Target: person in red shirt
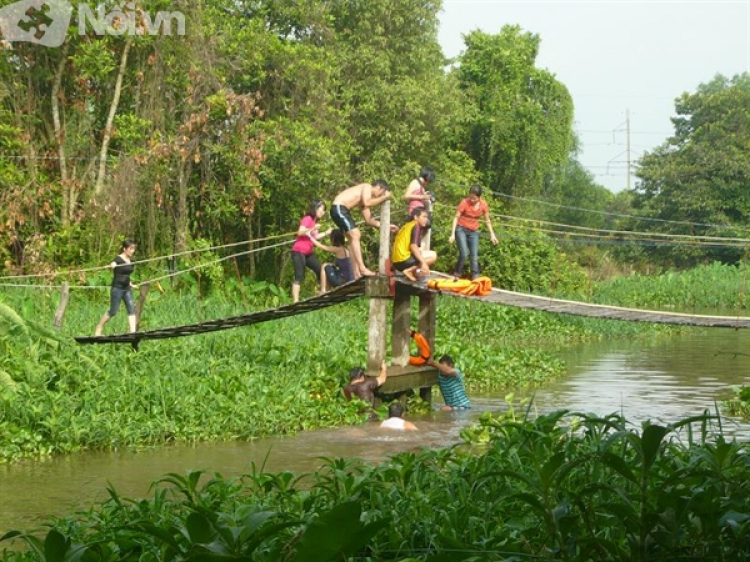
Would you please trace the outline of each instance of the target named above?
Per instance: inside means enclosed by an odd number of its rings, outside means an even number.
[[[479,275],[478,251],[479,243],[479,218],[484,217],[485,223],[490,234],[492,244],[497,245],[498,241],[494,233],[490,218],[488,204],[481,198],[482,192],[482,187],[476,184],[471,186],[468,197],[464,198],[458,206],[452,225],[450,240],[451,245],[456,239],[458,241],[459,257],[454,273],[457,278],[462,275],[467,256],[469,256],[471,271],[471,280],[476,279]]]
[[[301,219],[297,235],[291,251],[294,268],[294,280],[292,286],[292,296],[295,303],[299,301],[301,284],[304,279],[305,267],[309,268],[314,272],[319,284],[321,277],[321,266],[314,252],[314,245],[311,239],[319,240],[323,237],[329,235],[331,231],[329,230],[324,233],[318,231],[317,223],[324,215],[326,211],[326,205],[321,199],[312,202],[308,213]]]

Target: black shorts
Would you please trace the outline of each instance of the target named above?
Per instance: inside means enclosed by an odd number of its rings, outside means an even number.
[[[346,206],[338,204],[333,204],[330,213],[331,218],[336,226],[339,227],[344,234],[358,227],[352,218],[349,210]]]
[[[393,265],[394,268],[399,271],[403,271],[411,267],[418,265],[418,263],[412,254],[408,259],[401,262],[395,263]]]

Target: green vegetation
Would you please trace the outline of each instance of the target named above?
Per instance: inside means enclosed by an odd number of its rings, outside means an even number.
[[[5,552],[4,558],[10,562],[52,560],[239,560],[280,561],[387,560],[410,561],[543,559],[548,560],[742,560],[750,556],[750,466],[746,461],[749,447],[711,433],[715,418],[705,415],[666,426],[646,424],[638,430],[616,415],[603,418],[559,412],[532,419],[516,420],[513,415],[486,416],[471,442],[484,441],[472,447],[399,454],[377,467],[354,460],[326,459],[321,469],[307,476],[286,472],[272,474],[256,468],[240,479],[226,480],[217,475],[201,483],[201,473],[169,474],[157,484],[153,499],[133,501],[122,497],[110,488],[110,500],[88,512],[53,521],[44,537],[13,531],[5,535],[4,541],[26,541],[28,552]]]
[[[358,404],[345,404],[340,390],[351,368],[366,361],[367,303],[363,300],[271,323],[184,338],[144,342],[137,354],[127,345],[79,346],[67,336],[90,332],[106,304],[105,290],[93,296],[74,291],[62,335],[30,319],[52,319],[55,303],[52,297],[19,293],[12,307],[0,302],[0,461],[94,449],[109,449],[176,442],[251,438],[289,433],[321,427],[356,423],[362,420]],[[563,365],[547,354],[512,344],[513,330],[507,329],[505,339],[495,338],[508,315],[475,303],[477,323],[472,327],[462,323],[468,312],[464,303],[440,300],[438,323],[441,327],[437,353],[451,353],[463,367],[469,389],[524,388],[563,373]],[[143,319],[145,329],[229,316],[286,303],[288,296],[276,287],[229,283],[231,294],[214,291],[198,299],[195,287],[180,294],[151,292]],[[538,317],[517,332],[532,340],[536,329],[544,325],[539,335],[561,333],[565,322]],[[112,320],[112,330],[123,329],[121,314]]]
[[[657,276],[649,276],[637,274],[627,277],[620,277],[596,285],[590,297],[593,302],[630,306],[638,308],[664,309],[675,308],[688,311],[717,309],[726,310],[728,314],[743,314],[747,310],[750,287],[747,271],[747,264],[743,261],[739,266],[727,265],[715,262],[685,271],[677,271],[671,270]]]
[[[746,149],[750,133],[748,110],[750,106],[750,74],[744,73],[731,79],[718,75],[707,83],[699,85],[696,92],[682,94],[675,102],[674,133],[664,144],[642,158],[637,174],[641,180],[636,189],[634,204],[639,214],[670,222],[650,226],[648,230],[678,234],[747,238],[750,206],[746,187],[750,170],[750,158]],[[747,242],[730,247],[712,247],[708,246],[655,248],[649,252],[655,263],[669,261],[682,268],[711,258],[726,263],[735,263],[747,255]]]
[[[400,192],[425,164],[460,187],[439,187],[447,202],[479,178],[521,194],[538,194],[568,158],[572,145],[572,102],[565,86],[547,71],[535,67],[541,37],[508,25],[495,35],[472,32],[461,64],[451,71],[437,40],[441,0],[382,0],[378,2],[311,2],[211,0],[178,6],[185,17],[185,36],[150,35],[141,27],[146,18],[129,13],[140,33],[97,34],[74,17],[63,46],[45,50],[17,41],[0,51],[0,265],[10,271],[36,272],[108,262],[122,237],[136,238],[144,255],[157,256],[195,247],[200,238],[216,245],[294,231],[312,199],[330,199],[347,184],[384,177]],[[239,261],[241,272],[278,284],[286,254],[283,249]],[[162,1],[139,8],[151,14],[174,7]],[[133,10],[108,3],[102,9]],[[497,169],[508,171],[504,179],[493,176]]]
[[[45,328],[57,305],[54,293],[18,291],[0,295],[0,460],[68,453],[84,449],[106,449],[184,441],[243,439],[358,422],[358,406],[344,403],[340,391],[349,369],[366,361],[367,312],[364,300],[277,322],[193,337],[144,343],[136,354],[127,346],[77,346],[68,336],[90,332],[107,304],[105,291],[74,291],[62,334]],[[440,300],[435,354],[451,354],[466,376],[467,389],[475,393],[530,389],[565,372],[563,364],[549,353],[536,349],[541,344],[559,345],[608,338],[674,333],[673,327],[559,316],[473,302],[444,296]],[[223,279],[223,290],[202,291],[196,277],[182,276],[179,291],[151,292],[143,317],[143,329],[198,322],[276,306],[289,301],[285,291],[267,283]],[[650,280],[638,275],[595,286],[594,299],[624,306],[658,307],[732,306],[736,284],[744,279],[744,270],[716,264],[680,274],[670,273]],[[111,329],[123,329],[124,317],[114,318]]]
[[[750,387],[746,386],[740,386],[732,389],[734,394],[727,400],[723,404],[727,414],[740,417],[746,420],[750,420]]]

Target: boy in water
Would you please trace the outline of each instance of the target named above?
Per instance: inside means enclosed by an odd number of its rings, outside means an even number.
[[[441,408],[443,411],[462,410],[471,408],[470,402],[466,394],[462,374],[460,370],[455,367],[453,359],[449,355],[445,355],[440,358],[439,362],[435,362],[433,358],[429,359],[426,364],[439,370],[438,379],[438,383],[446,405]]]
[[[366,224],[376,228],[380,228],[380,221],[372,217],[371,208],[376,206],[391,198],[390,188],[385,180],[379,179],[371,183],[363,183],[348,188],[337,195],[333,202],[330,215],[334,223],[349,239],[355,279],[364,276],[373,276],[377,274],[365,266],[360,245],[361,234],[352,217],[350,211],[356,207],[360,207],[362,216]],[[392,232],[396,230],[395,225],[391,225]]]
[[[351,400],[354,395],[362,400],[369,403],[374,407],[374,391],[384,384],[387,378],[387,366],[385,360],[381,363],[381,369],[378,378],[367,377],[363,368],[359,367],[352,369],[349,374],[350,382],[344,389],[344,394],[347,401]]]
[[[400,430],[417,430],[418,428],[412,423],[403,419],[403,415],[404,409],[402,404],[397,399],[389,404],[389,418],[383,421],[380,426],[382,428]]]

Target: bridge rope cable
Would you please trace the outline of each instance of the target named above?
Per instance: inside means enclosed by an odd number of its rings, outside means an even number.
[[[562,209],[591,213],[601,215],[622,218],[627,218],[640,221],[651,222],[708,228],[741,230],[744,231],[750,231],[750,227],[738,225],[725,225],[684,221],[677,221],[652,217],[647,217],[624,213],[619,213],[595,209],[559,204],[543,200],[511,195],[485,188],[486,191],[498,197],[515,200]],[[449,180],[440,180],[440,183],[452,186],[465,188],[468,193],[470,185]]]
[[[665,242],[658,238],[673,239],[684,239],[695,242],[677,242],[673,245],[701,245],[719,247],[744,247],[750,243],[750,239],[714,236],[678,234],[642,231],[627,231],[588,227],[555,222],[490,212],[490,216],[501,219],[530,222],[586,231],[591,232],[602,232],[620,235],[627,235],[632,238],[617,237],[618,240],[638,240],[631,237],[647,237],[643,241],[652,242]],[[575,232],[563,231],[552,229],[544,229],[537,227],[528,227],[528,229],[552,234],[567,235],[575,234],[584,237],[592,238],[613,239],[609,236],[603,235],[599,236]],[[451,206],[449,204],[436,201],[435,206]],[[502,226],[512,228],[515,226],[507,222],[502,222]],[[722,242],[737,242],[734,244],[726,244]],[[706,241],[703,245],[698,241]]]
[[[252,239],[204,248],[194,249],[140,260],[132,261],[132,265],[138,265],[166,259],[169,259],[190,254],[198,254],[204,252],[271,240],[296,236],[297,230],[294,231],[275,235]],[[108,263],[107,265],[75,270],[69,270],[46,273],[0,276],[0,280],[11,279],[19,279],[42,278],[55,277],[65,275],[73,275],[111,269]]]
[[[653,236],[665,238],[685,239],[709,241],[735,242],[744,243],[750,243],[750,239],[746,238],[739,238],[699,235],[679,234],[641,231],[628,231],[589,227],[559,223],[537,219],[523,217],[496,213],[490,213],[491,216],[516,221],[532,222],[542,224],[591,232],[602,232],[610,234],[623,234],[639,236]]]
[[[747,244],[733,243],[725,244],[717,242],[694,240],[669,240],[649,238],[633,238],[621,237],[615,238],[605,235],[590,234],[541,228],[532,226],[506,223],[502,223],[502,227],[506,228],[526,230],[556,235],[555,239],[561,241],[565,241],[565,237],[572,235],[598,240],[643,241],[641,242],[661,243],[662,245],[681,246],[696,246],[726,248],[747,248]]]
[[[497,226],[502,228],[521,229],[549,234],[551,239],[557,242],[571,243],[611,245],[625,245],[650,247],[657,246],[705,246],[717,248],[746,248],[750,243],[750,239],[683,235],[672,235],[655,232],[625,231],[618,231],[570,225],[495,213],[490,213],[491,217],[506,219]],[[601,234],[590,234],[552,229],[543,229],[539,227],[518,225],[507,222],[505,220],[516,220],[554,225],[597,232],[608,232],[619,235],[615,236]],[[532,237],[514,236],[498,231],[496,235],[516,240],[532,241]],[[450,203],[436,202],[433,207],[452,207]],[[642,238],[634,237],[625,237],[620,234],[640,236]],[[686,238],[689,240],[673,240],[669,238]],[[734,243],[725,244],[720,241],[737,241]],[[490,236],[485,232],[480,232],[480,236]],[[570,236],[579,236],[578,240]],[[437,230],[432,228],[433,233]]]
[[[283,241],[278,243],[257,247],[252,249],[226,256],[185,269],[173,272],[169,274],[142,281],[138,284],[153,283],[172,277],[173,277],[225,261],[234,258],[290,244],[290,241]],[[59,289],[60,285],[14,284],[0,284],[0,287],[12,287],[35,288]],[[70,285],[68,289],[110,289],[112,286],[98,286]]]
[[[569,244],[576,244],[596,246],[618,246],[641,247],[676,247],[690,245],[689,243],[663,240],[628,239],[608,238],[571,238],[568,232],[559,236],[549,235],[550,240],[556,243]],[[528,242],[539,241],[538,237],[518,235],[508,232],[498,233],[498,238],[503,238],[515,241],[524,241]],[[745,249],[745,246],[731,245],[713,244],[712,248],[730,248]],[[489,233],[480,233],[480,236],[489,236]]]
[[[346,283],[326,293],[275,308],[251,312],[247,314],[187,325],[176,326],[145,331],[102,336],[84,336],[74,337],[77,342],[83,344],[128,343],[136,345],[143,340],[168,339],[218,331],[238,327],[250,325],[311,312],[360,297],[365,295],[365,278],[360,279]]]
[[[278,243],[252,249],[219,258],[215,260],[201,264],[185,269],[147,280],[140,283],[153,283],[179,275],[193,271],[234,258],[286,245],[290,244],[290,241],[283,241]]]
[[[134,265],[137,265],[170,258],[209,251],[282,238],[297,236],[299,230],[295,231],[259,238],[219,245],[160,256],[130,262]],[[151,283],[209,266],[226,260],[285,245],[293,242],[293,240],[288,240],[276,244],[260,247],[237,253],[162,276],[145,281],[140,283]],[[71,275],[111,269],[109,265],[83,269],[39,274],[33,274],[10,276],[0,276],[0,280],[9,279],[23,279],[56,277],[63,275]],[[0,287],[17,288],[52,289],[60,289],[58,285],[22,284],[0,283]],[[71,285],[68,289],[110,289],[110,285],[102,286]],[[358,227],[364,225],[364,219],[356,223]],[[373,218],[379,219],[379,217],[373,216]]]
[[[142,281],[138,284],[150,283],[154,283],[165,279],[183,274],[234,258],[289,244],[291,241],[283,241],[278,243],[259,247],[226,256],[185,269],[173,272],[169,274],[147,280]],[[30,284],[26,285],[14,284],[0,284],[0,287],[14,287],[37,288],[50,288],[59,289],[59,285],[40,285]],[[70,285],[69,289],[110,289],[112,286],[94,286]]]

